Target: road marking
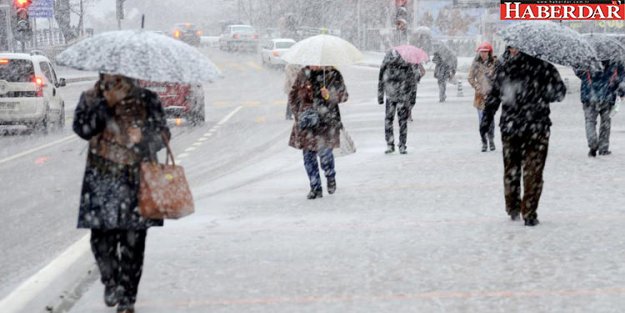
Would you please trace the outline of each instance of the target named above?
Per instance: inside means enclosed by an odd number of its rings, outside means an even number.
[[[287,104],[287,101],[285,100],[275,100],[271,103],[275,106],[282,106]]]
[[[196,146],[197,147],[202,145],[202,142],[196,142],[192,144],[192,146]]]
[[[204,142],[208,140],[209,139],[205,137],[201,137],[201,138],[197,140],[200,142]]]
[[[62,139],[46,144],[36,148],[31,149],[7,158],[0,160],[0,164],[3,164],[8,162],[33,153],[50,147],[59,144],[67,142],[78,139],[78,137],[74,135],[72,135]]]
[[[179,154],[177,157],[178,159],[187,157],[188,156],[190,155],[187,153],[181,153],[183,154]]]
[[[217,126],[220,126],[224,124],[237,113],[243,108],[243,106],[239,106],[231,112],[220,121],[217,124]]]
[[[188,147],[190,148],[187,148],[183,151],[188,152],[194,151],[198,148],[192,147]]]
[[[242,105],[249,107],[257,107],[262,103],[259,101],[242,101]]]
[[[0,308],[2,308],[2,312],[23,312],[23,309],[36,297],[40,295],[53,284],[59,282],[60,276],[66,275],[68,271],[75,267],[78,261],[90,251],[90,233],[81,238],[64,251],[61,255],[28,279],[6,297],[0,301]]]
[[[228,101],[227,101],[214,101],[213,104],[214,106],[219,107],[224,107],[230,104],[229,103]]]
[[[257,118],[256,116],[256,123],[263,124],[261,123],[266,123],[266,117],[262,116],[258,116]]]
[[[245,63],[249,66],[259,71],[261,71],[265,69],[261,67],[261,66],[254,62],[250,61],[249,62]]]

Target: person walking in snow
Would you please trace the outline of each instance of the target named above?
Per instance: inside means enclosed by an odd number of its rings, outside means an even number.
[[[78,221],[78,228],[91,229],[91,248],[100,271],[101,281],[104,285],[104,301],[107,306],[117,306],[117,313],[133,313],[140,279],[142,274],[146,236],[148,227],[164,225],[162,220],[145,219],[140,215],[138,207],[139,175],[140,162],[148,160],[156,160],[156,153],[165,146],[163,140],[167,140],[171,137],[160,101],[156,94],[146,89],[138,87],[134,80],[124,76],[103,74],[95,87],[83,93],[75,110],[73,129],[75,133],[89,143],[86,166],[81,193]]]
[[[625,90],[623,82],[625,82],[625,69],[620,62],[605,60],[601,62],[604,70],[592,72],[589,70],[575,69],[575,75],[581,79],[580,96],[584,111],[586,135],[589,149],[588,157],[596,157],[597,152],[601,155],[610,155],[609,144],[611,122],[611,118],[610,113],[615,104],[617,96],[622,97],[625,95]],[[599,135],[597,138],[597,119],[600,118]]]
[[[477,49],[478,54],[471,64],[468,76],[468,82],[475,90],[475,95],[473,104],[478,113],[478,128],[482,119],[486,98],[490,92],[492,87],[492,82],[494,77],[497,60],[495,56],[493,56],[493,49],[489,42],[483,42]],[[491,123],[491,127],[486,133],[480,132],[482,146],[481,151],[485,153],[489,147],[492,152],[496,149],[494,141],[494,137],[495,133],[494,128],[494,123]]]
[[[399,127],[399,151],[402,155],[407,153],[407,123],[412,109],[416,102],[417,83],[420,79],[421,72],[417,65],[406,63],[396,50],[390,50],[386,55],[381,65],[378,84],[378,103],[382,105],[386,96],[385,133],[385,137],[387,145],[386,154],[394,153],[395,149],[393,123],[395,115],[397,115]]]
[[[342,126],[339,104],[348,101],[348,95],[341,72],[330,66],[306,66],[300,70],[289,94],[288,104],[294,114],[294,122],[289,141],[290,146],[303,151],[304,164],[310,183],[310,191],[307,198],[312,199],[321,198],[323,194],[319,170],[318,157],[327,180],[327,192],[332,195],[337,189],[333,149],[340,147],[340,131]]]
[[[436,51],[433,55],[432,61],[435,65],[434,73],[434,77],[437,79],[439,88],[439,102],[446,102],[446,85],[449,80],[454,76],[455,72],[455,66],[442,57],[440,52]]]
[[[502,109],[500,124],[504,165],[504,186],[506,210],[512,220],[518,220],[521,213],[526,226],[534,226],[538,224],[537,209],[543,186],[543,173],[548,151],[551,121],[549,103],[557,101],[563,101],[567,89],[554,65],[526,54],[512,47],[508,47],[504,55],[502,64],[497,67],[494,83],[491,91],[487,97],[480,130],[485,134],[490,130],[493,118],[500,105]],[[521,177],[524,185],[521,190]],[[523,198],[520,197],[523,189]]]

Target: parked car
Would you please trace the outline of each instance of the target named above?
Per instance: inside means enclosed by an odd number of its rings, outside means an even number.
[[[139,81],[140,86],[144,87],[158,94],[166,115],[169,118],[184,118],[193,125],[202,124],[205,120],[205,111],[204,92],[201,84],[190,84],[168,83],[144,81]]]
[[[295,44],[295,40],[286,38],[279,38],[277,39],[272,39],[268,40],[262,45],[261,54],[261,60],[263,64],[274,65],[285,65],[286,63],[282,58],[283,53],[289,50],[289,48]]]
[[[180,23],[175,25],[172,31],[172,37],[193,46],[199,46],[200,44],[202,33],[195,24],[187,23]]]
[[[54,67],[48,58],[40,54],[34,52],[30,54],[22,53],[0,53],[0,125],[25,125],[29,127],[46,131],[52,128],[61,129],[65,126],[65,109],[63,100],[56,89],[67,85],[64,78],[58,78]]]
[[[257,50],[259,37],[257,32],[254,27],[247,25],[230,25],[225,28],[219,39],[219,46],[221,50],[233,51],[234,50],[250,50],[254,51]]]

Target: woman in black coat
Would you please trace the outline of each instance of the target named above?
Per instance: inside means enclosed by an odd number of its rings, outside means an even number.
[[[156,152],[164,147],[163,136],[169,141],[170,135],[164,113],[157,95],[145,89],[137,87],[135,81],[129,78],[117,75],[102,75],[94,88],[83,93],[76,109],[73,130],[82,138],[89,141],[89,147],[81,195],[78,222],[78,228],[91,228],[91,248],[100,270],[102,282],[105,286],[104,302],[108,306],[117,306],[117,312],[133,313],[139,281],[142,273],[146,234],[150,226],[163,226],[163,220],[146,220],[138,212],[139,162],[146,160],[156,160]]]
[[[543,172],[546,160],[549,142],[551,121],[549,103],[557,101],[562,101],[566,93],[566,88],[556,68],[551,64],[523,53],[517,49],[509,47],[504,55],[502,64],[498,66],[491,91],[487,98],[480,130],[484,133],[489,130],[494,116],[501,103],[502,110],[500,123],[504,161],[504,179],[506,210],[512,220],[518,220],[521,213],[527,227],[538,225],[537,209],[543,186]],[[521,176],[523,176],[524,194],[521,200]]]

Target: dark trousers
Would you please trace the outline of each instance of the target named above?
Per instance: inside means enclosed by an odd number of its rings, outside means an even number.
[[[536,218],[538,213],[536,213],[543,187],[543,172],[548,152],[549,138],[549,133],[534,136],[512,137],[502,136],[502,144],[504,164],[504,187],[506,207],[507,214],[511,214],[521,213],[524,219]],[[521,199],[521,177],[523,180],[523,196]]]
[[[320,175],[319,170],[319,164],[316,157],[319,157],[321,165],[326,177],[334,177],[336,174],[335,169],[334,158],[332,148],[326,148],[319,151],[303,150],[304,165],[308,176],[310,181],[310,186],[312,190],[322,190]]]
[[[601,152],[605,152],[609,150],[609,142],[611,123],[611,119],[610,115],[611,105],[608,103],[600,103],[588,102],[583,104],[585,119],[585,126],[588,145],[590,149],[598,150]],[[599,116],[601,120],[599,128],[599,135],[597,138],[597,120]]]
[[[99,268],[101,275],[101,282],[107,286],[117,286],[122,295],[119,303],[123,305],[135,303],[143,267],[145,244],[147,230],[102,230],[92,229],[91,234],[91,248]]]
[[[444,80],[439,79],[438,81],[439,91],[439,102],[445,102],[446,98],[446,91],[447,79],[442,79]]]
[[[385,138],[388,146],[394,146],[394,134],[393,125],[395,114],[397,114],[399,126],[399,147],[405,147],[407,140],[407,124],[409,116],[410,116],[411,108],[408,103],[401,103],[397,102],[387,101],[386,104],[385,131]]]
[[[487,140],[488,140],[492,143],[494,141],[495,131],[495,125],[494,121],[491,120],[490,127],[487,133],[483,133],[480,129],[479,131],[480,131],[481,140],[483,144],[487,144]],[[477,109],[478,111],[478,129],[484,116],[483,110]]]

